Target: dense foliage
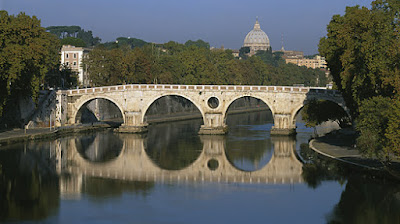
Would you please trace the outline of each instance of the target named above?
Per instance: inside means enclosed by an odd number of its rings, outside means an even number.
[[[123,47],[128,47],[132,49],[136,47],[142,47],[147,44],[149,44],[149,43],[143,40],[135,38],[118,37],[115,42],[107,42],[103,44],[102,44],[105,48],[110,49],[118,48]]]
[[[46,74],[44,79],[45,85],[45,87],[50,88],[54,88],[54,89],[58,88],[67,89],[75,87],[78,85],[78,75],[76,72],[72,71],[69,67],[65,65],[61,65],[60,67],[57,67],[51,70]]]
[[[59,63],[59,43],[56,37],[48,32],[40,25],[40,21],[35,16],[31,17],[21,13],[16,16],[10,15],[5,11],[0,11],[0,41],[1,45],[0,52],[0,114],[2,114],[3,109],[6,104],[12,97],[25,96],[32,96],[33,99],[36,99],[41,84],[42,84],[45,74],[51,69],[58,67]]]
[[[92,31],[86,31],[79,26],[51,26],[46,28],[46,30],[53,34],[54,34],[60,39],[62,39],[64,45],[69,45],[78,46],[74,44],[80,43],[79,44],[79,46],[83,47],[81,43],[85,43],[84,47],[85,46],[94,46],[100,43],[101,39],[98,37],[93,37]]]
[[[398,129],[400,121],[400,107],[398,106],[400,86],[400,39],[399,28],[400,2],[396,0],[379,0],[372,2],[371,9],[357,6],[346,8],[346,12],[343,16],[335,15],[327,27],[328,35],[320,40],[319,49],[321,54],[325,56],[336,86],[341,91],[352,114],[353,118],[357,118],[357,128],[361,133],[357,144],[360,149],[370,155],[379,155],[382,151],[400,153],[400,135]]]
[[[301,113],[303,118],[306,122],[306,127],[314,127],[323,123],[323,122],[330,121],[337,122],[340,127],[346,127],[350,122],[350,118],[342,107],[335,103],[330,101],[324,100],[312,100],[305,105]]]
[[[164,44],[146,44],[140,47],[133,47],[129,44],[120,45],[120,40],[115,47],[99,46],[94,48],[83,62],[88,69],[93,86],[112,85],[127,83],[149,83],[182,84],[226,84],[249,85],[284,85],[303,84],[312,86],[325,85],[327,81],[325,74],[321,71],[307,68],[285,63],[278,54],[272,55],[271,51],[263,52],[243,60],[235,59],[232,54],[232,50],[215,49],[211,50],[208,48],[209,44],[201,40],[189,41],[184,44],[180,44],[172,41]]]

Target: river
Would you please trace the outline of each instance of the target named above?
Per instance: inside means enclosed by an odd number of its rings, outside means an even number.
[[[273,122],[270,112],[261,111],[244,114],[229,114],[227,121],[230,130],[226,136],[199,136],[197,132],[202,124],[202,120],[192,120],[150,125],[148,133],[143,135],[123,134],[106,131],[63,137],[58,139],[8,145],[0,148],[0,222],[81,223],[290,223],[400,223],[400,186],[389,181],[376,179],[372,176],[339,163],[319,157],[306,146],[315,130],[305,127],[303,122],[298,121],[297,135],[293,137],[271,137],[269,133]]]

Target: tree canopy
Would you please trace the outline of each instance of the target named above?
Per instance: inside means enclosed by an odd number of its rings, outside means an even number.
[[[200,39],[196,41],[188,40],[185,44],[185,46],[189,47],[191,46],[195,46],[201,48],[209,49],[210,48],[210,44],[209,43],[204,41]]]
[[[350,123],[350,119],[347,113],[342,107],[335,103],[330,101],[324,100],[312,100],[306,104],[301,112],[304,121],[305,119],[307,127],[314,127],[323,123],[323,122],[330,121],[337,122],[340,127],[346,127]]]
[[[400,57],[399,50],[400,47],[398,11],[399,13],[399,5],[398,1],[386,0],[373,1],[371,9],[357,6],[353,7],[347,7],[345,15],[335,15],[327,27],[328,35],[320,40],[319,49],[321,55],[325,56],[327,63],[337,87],[342,93],[345,98],[347,106],[351,109],[354,117],[358,116],[358,108],[363,100],[376,96],[386,96],[390,97],[399,92],[400,85],[399,61]]]
[[[64,45],[71,45],[77,47],[85,47],[86,45],[85,41],[84,41],[81,39],[73,37],[67,37],[63,39],[61,39],[61,44]]]
[[[303,83],[307,85],[326,85],[326,78],[324,72],[317,70],[304,68],[285,63],[278,55],[274,57],[275,62],[264,61],[262,56],[256,55],[243,60],[235,59],[232,54],[232,50],[214,49],[211,50],[207,47],[202,47],[192,44],[181,44],[171,41],[164,44],[146,44],[140,47],[132,48],[128,45],[110,48],[106,46],[99,46],[89,53],[89,57],[83,61],[88,68],[93,85],[97,86],[106,85],[113,85],[127,83],[204,84],[270,85],[291,85],[297,83]],[[206,43],[206,42],[198,40],[197,43]]]
[[[92,31],[86,31],[79,26],[51,26],[46,28],[46,30],[53,34],[54,34],[60,39],[66,39],[69,41],[73,40],[78,41],[80,41],[78,45],[82,45],[82,41],[84,42],[86,47],[93,46],[94,46],[100,43],[101,39],[98,37],[93,37]],[[70,38],[75,38],[73,39]],[[77,43],[79,42],[74,42]]]
[[[118,48],[124,48],[128,47],[132,49],[136,47],[142,47],[145,45],[149,44],[149,43],[143,40],[135,38],[127,37],[119,37],[116,40],[116,41],[111,42],[107,42],[103,44],[105,48],[111,49]]]
[[[0,52],[0,115],[7,101],[11,96],[16,97],[22,95],[32,96],[35,100],[41,84],[45,75],[50,69],[58,67],[59,63],[59,54],[60,44],[56,37],[45,30],[40,24],[40,20],[33,16],[31,17],[21,13],[15,16],[9,14],[5,11],[0,11],[0,41],[1,45]]]
[[[400,121],[400,108],[397,103],[400,98],[400,25],[400,2],[396,0],[377,0],[372,2],[371,9],[357,6],[347,7],[344,16],[334,15],[327,28],[327,36],[321,39],[319,45],[319,52],[325,57],[335,83],[337,87],[342,93],[347,105],[350,109],[353,118],[357,118],[356,122],[360,135],[357,144],[362,151],[377,155],[383,150],[390,151],[389,148],[400,154],[400,135],[396,129]]]

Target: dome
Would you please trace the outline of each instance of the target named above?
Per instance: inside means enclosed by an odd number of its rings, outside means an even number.
[[[258,50],[267,50],[270,46],[270,42],[268,37],[266,33],[262,30],[261,31],[260,25],[257,19],[253,29],[247,34],[245,38],[243,47],[250,47],[250,54],[254,54]]]

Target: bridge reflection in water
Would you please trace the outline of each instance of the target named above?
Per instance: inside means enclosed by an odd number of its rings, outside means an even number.
[[[179,170],[168,170],[160,168],[148,155],[145,150],[146,137],[141,135],[129,134],[111,134],[111,137],[104,138],[104,133],[98,133],[89,140],[85,140],[79,141],[73,138],[67,139],[62,142],[58,139],[57,148],[59,164],[58,168],[59,172],[69,174],[67,178],[61,178],[61,193],[68,195],[79,193],[82,183],[82,177],[98,177],[122,180],[160,182],[220,182],[253,183],[290,184],[299,183],[303,182],[302,173],[302,163],[297,159],[295,149],[295,139],[287,136],[279,136],[271,138],[274,150],[271,158],[267,165],[255,171],[244,171],[237,168],[227,159],[225,147],[225,136],[201,136],[203,147],[202,151],[196,160],[188,166]],[[114,140],[122,144],[105,144],[105,138],[108,142],[110,138],[114,138]],[[82,147],[82,141],[86,142],[87,146],[85,153],[80,152],[80,147]],[[120,145],[121,149],[116,149]],[[110,157],[111,153],[115,157]]]

